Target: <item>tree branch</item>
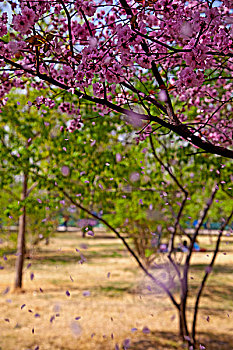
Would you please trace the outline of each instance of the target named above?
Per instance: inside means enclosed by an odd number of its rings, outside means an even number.
[[[186,258],[183,274],[181,288],[182,286],[181,293],[182,298],[181,303],[182,311],[184,318],[186,314],[186,307],[188,292],[188,274],[190,265],[190,261],[193,251],[194,244],[198,235],[200,229],[212,204],[215,196],[218,190],[218,187],[216,183],[213,187],[211,195],[209,199],[206,204],[205,208],[203,210],[201,217],[198,221],[198,225],[197,226],[189,247],[189,251]]]
[[[159,280],[151,274],[141,262],[137,255],[134,252],[123,237],[122,237],[120,233],[104,219],[95,214],[80,204],[61,187],[57,186],[54,185],[54,181],[51,180],[47,178],[47,176],[33,172],[31,173],[37,177],[38,178],[39,177],[53,185],[55,189],[57,189],[62,192],[64,196],[69,199],[71,203],[91,216],[102,222],[105,225],[113,232],[115,233],[118,238],[122,241],[124,245],[131,255],[136,261],[141,270],[155,283],[166,292],[174,306],[178,309],[179,309],[179,305],[170,291],[163,282]]]
[[[177,216],[175,221],[174,228],[170,241],[168,258],[178,274],[179,280],[181,276],[180,271],[177,265],[172,258],[171,254],[174,250],[174,242],[177,231],[177,229],[180,223],[180,219],[186,202],[187,201],[188,193],[180,183],[177,178],[172,172],[169,166],[164,163],[163,162],[157,155],[155,149],[152,138],[152,137],[151,133],[149,137],[150,138],[150,142],[152,150],[152,152],[155,158],[159,163],[159,164],[163,166],[173,180],[181,190],[184,194],[184,197]]]
[[[73,58],[74,56],[74,52],[72,38],[71,23],[71,18],[69,12],[66,7],[63,1],[64,0],[60,0],[60,4],[61,3],[64,10],[66,14],[67,18],[68,26],[69,36],[69,40],[70,48],[72,55]]]
[[[122,237],[120,233],[104,219],[93,213],[86,208],[81,205],[69,195],[66,191],[61,188],[59,188],[62,192],[66,198],[68,198],[71,202],[72,203],[80,209],[87,213],[91,216],[102,222],[105,225],[112,231],[115,233],[118,238],[122,241],[124,245],[131,255],[136,261],[142,271],[154,282],[165,291],[174,305],[179,309],[179,306],[174,297],[170,291],[163,282],[160,281],[151,274],[141,262],[137,255],[134,252],[131,248],[126,241],[124,237]]]
[[[130,111],[115,104],[100,98],[94,97],[81,92],[77,90],[74,90],[74,94],[78,97],[94,103],[100,104],[109,108],[116,112],[126,115],[132,115],[136,118],[143,120],[150,120],[155,122],[169,130],[174,132],[186,140],[199,148],[203,149],[208,153],[219,155],[228,158],[233,159],[233,150],[224,147],[218,146],[204,140],[200,137],[195,135],[183,124],[176,125],[172,123],[169,123],[162,119],[157,116],[150,116]],[[19,64],[1,55],[0,54],[0,59],[2,59],[7,63],[18,69],[22,70],[27,73],[39,78],[45,81],[66,91],[70,90],[72,87],[58,81],[53,78],[41,73],[39,74],[31,69],[26,68]]]
[[[31,187],[27,190],[27,192],[26,196],[28,197],[29,194],[37,187],[38,183],[39,182],[34,182]]]
[[[213,267],[218,253],[222,235],[225,228],[229,223],[231,219],[233,216],[233,209],[227,219],[222,225],[221,229],[220,229],[214,253],[210,263],[206,269],[206,271],[198,291],[194,308],[194,313],[192,327],[192,336],[195,343],[196,329],[196,324],[200,299],[208,277],[211,272]]]

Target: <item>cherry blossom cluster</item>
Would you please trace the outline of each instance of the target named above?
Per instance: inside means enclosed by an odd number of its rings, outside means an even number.
[[[6,26],[8,19],[7,13],[3,13],[0,19],[0,37],[2,37],[7,34],[7,24]]]
[[[51,109],[55,107],[55,103],[52,99],[44,97],[45,96],[41,96],[37,97],[35,101],[32,103],[36,105],[38,109],[43,105],[44,105],[50,109]],[[29,103],[29,104],[33,104],[31,103],[33,102]]]
[[[23,34],[25,34],[30,31],[30,28],[34,25],[36,17],[34,10],[27,7],[25,7],[22,9],[22,13],[18,15],[15,15],[14,14],[12,24],[13,22],[13,28],[17,31]]]
[[[78,115],[75,119],[71,120],[67,128],[68,131],[72,133],[73,132],[77,130],[81,129],[82,125],[83,125],[81,121],[81,115]]]
[[[136,141],[137,145],[140,141],[144,141],[152,132],[152,128],[151,125],[149,125],[145,127],[140,133],[138,137],[136,137]]]
[[[59,110],[63,113],[68,113],[66,114],[71,115],[78,114],[79,112],[79,111],[75,106],[73,102],[72,104],[69,102],[62,102],[59,106]]]
[[[12,16],[4,10],[4,4],[0,15],[0,67],[2,71],[0,97],[4,98],[15,85],[15,75],[22,83],[29,81],[36,86],[41,83],[69,91],[81,98],[94,102],[93,106],[98,106],[101,115],[110,110],[122,113],[122,107],[133,112],[139,107],[144,109],[145,119],[168,125],[182,125],[181,132],[186,128],[184,135],[191,133],[197,135],[204,140],[220,146],[228,147],[232,142],[232,102],[233,36],[233,6],[231,1],[162,0],[158,1],[120,0],[98,0],[92,1],[70,0],[38,1],[10,1]],[[76,111],[67,107],[70,114],[76,115]]]

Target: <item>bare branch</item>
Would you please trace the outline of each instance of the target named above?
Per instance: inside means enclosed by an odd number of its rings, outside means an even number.
[[[153,135],[149,134],[150,142],[153,154],[155,158],[159,163],[159,164],[163,166],[173,180],[178,186],[180,188],[184,195],[184,197],[177,216],[175,221],[174,228],[170,241],[168,258],[175,269],[177,273],[179,278],[181,277],[179,268],[172,258],[171,255],[174,250],[174,242],[177,231],[178,225],[179,227],[180,220],[186,201],[187,201],[188,193],[181,184],[177,178],[173,173],[168,165],[167,165],[157,156],[153,142],[152,136]]]
[[[31,187],[27,190],[27,192],[26,196],[28,197],[29,194],[37,187],[38,183],[39,182],[34,182],[36,183],[33,183]]]
[[[134,252],[128,244],[123,236],[111,225],[104,219],[93,213],[89,210],[81,205],[69,195],[66,191],[61,188],[59,188],[65,196],[67,198],[71,201],[71,203],[90,215],[91,216],[99,220],[100,221],[116,234],[116,235],[123,243],[126,248],[132,256],[136,261],[141,269],[150,279],[165,291],[174,305],[179,309],[179,305],[170,291],[163,282],[162,282],[153,276],[141,262],[137,255]]]
[[[115,233],[117,237],[121,240],[126,248],[127,249],[138,264],[140,268],[152,281],[164,290],[169,297],[174,306],[178,309],[179,309],[179,305],[175,299],[171,292],[162,281],[159,280],[151,274],[141,262],[137,255],[134,252],[131,248],[126,241],[117,230],[104,219],[95,214],[80,204],[70,195],[61,187],[57,186],[55,186],[54,181],[48,179],[46,175],[42,175],[34,172],[31,173],[36,176],[38,179],[38,177],[42,178],[54,186],[54,188],[62,192],[65,197],[69,199],[71,203],[85,212],[89,215],[95,218],[100,221],[105,225],[113,232]]]
[[[194,244],[199,233],[199,231],[204,222],[204,221],[211,206],[219,188],[218,186],[219,185],[215,183],[212,190],[211,196],[207,202],[205,207],[199,220],[193,236],[189,248],[189,252],[187,256],[185,264],[185,268],[184,273],[185,271],[185,274],[188,269],[194,245]]]
[[[80,12],[81,12],[83,17],[88,29],[90,36],[93,37],[93,34],[89,23],[84,12],[83,11],[81,7],[80,8]]]
[[[195,343],[196,329],[196,324],[200,299],[208,277],[211,272],[213,267],[218,253],[222,235],[225,228],[229,223],[231,219],[233,216],[233,209],[227,219],[224,223],[223,223],[219,232],[218,238],[216,244],[214,253],[210,263],[206,269],[206,271],[198,291],[194,308],[194,313],[192,327],[192,336]]]
[[[212,204],[219,187],[218,187],[216,183],[213,187],[211,195],[204,208],[201,216],[199,220],[193,236],[189,247],[189,251],[186,258],[183,274],[181,288],[182,286],[181,293],[181,306],[183,317],[185,317],[186,313],[186,307],[188,292],[188,274],[190,265],[190,261],[193,251],[194,244],[197,237],[200,229]],[[188,328],[187,331],[188,333]]]

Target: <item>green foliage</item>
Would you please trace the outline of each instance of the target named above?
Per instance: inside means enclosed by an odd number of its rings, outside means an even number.
[[[49,154],[48,150],[49,146],[47,142],[48,135],[55,132],[57,124],[57,119],[50,114],[46,114],[46,107],[43,113],[38,111],[34,106],[30,107],[27,102],[29,97],[25,94],[19,95],[15,93],[9,97],[9,103],[0,115],[0,187],[3,194],[0,200],[2,221],[4,226],[8,226],[17,224],[23,206],[26,206],[28,216],[27,221],[28,240],[33,243],[37,243],[39,239],[46,238],[54,229],[56,224],[53,217],[56,209],[53,205],[53,202],[49,203],[48,193],[46,189],[41,190],[37,182],[33,178],[33,174],[39,170],[48,159]],[[22,179],[26,173],[28,179],[27,183],[28,191],[26,198],[22,201]],[[39,93],[33,92],[29,93],[36,98]]]
[[[216,156],[204,154],[189,155],[192,151],[189,144],[173,136],[161,137],[162,129],[154,133],[153,141],[156,154],[160,161],[155,158],[148,136],[145,141],[137,145],[135,141],[135,130],[113,114],[106,119],[102,116],[95,122],[96,113],[87,105],[79,106],[85,120],[83,128],[72,133],[68,132],[66,128],[70,116],[55,110],[50,110],[45,105],[39,112],[34,106],[28,107],[26,95],[15,96],[9,101],[7,109],[1,115],[0,147],[2,152],[0,172],[2,190],[13,190],[18,199],[14,198],[5,209],[5,214],[19,217],[22,206],[26,204],[29,217],[29,230],[31,236],[35,235],[35,241],[40,237],[46,237],[58,223],[52,219],[59,213],[64,215],[71,203],[67,198],[67,194],[76,203],[104,218],[114,227],[130,237],[138,253],[148,265],[153,260],[156,253],[156,247],[151,245],[155,233],[162,233],[162,239],[168,239],[180,209],[184,195],[180,185],[189,193],[180,220],[181,226],[186,227],[199,218],[200,212],[214,185],[218,183],[219,191],[214,204],[209,213],[209,221],[218,221],[230,212],[229,196],[233,195],[230,187],[231,177],[231,163]],[[28,173],[30,186],[36,183],[36,187],[25,201],[20,200],[22,173]],[[75,220],[88,217],[87,213],[79,208],[75,216]],[[37,92],[29,92],[36,98]],[[151,126],[156,130],[156,125]],[[19,99],[20,105],[16,104]]]

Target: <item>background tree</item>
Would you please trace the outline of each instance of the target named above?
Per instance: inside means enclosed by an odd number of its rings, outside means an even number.
[[[35,242],[39,239],[46,238],[54,228],[51,215],[54,209],[46,191],[38,191],[37,187],[38,183],[32,179],[30,171],[37,168],[39,163],[41,167],[45,161],[48,161],[48,153],[47,148],[50,146],[45,142],[48,135],[53,129],[52,119],[46,120],[46,116],[43,115],[39,116],[35,111],[31,111],[31,106],[25,107],[27,96],[15,94],[13,99],[3,111],[0,115],[0,123],[1,127],[0,134],[0,159],[1,189],[9,195],[9,202],[6,201],[3,206],[6,218],[8,217],[7,223],[19,221],[17,241],[17,247],[15,288],[22,288],[23,267],[26,248],[25,243],[26,225],[34,238],[31,240]],[[28,220],[30,225],[27,225],[27,221],[28,215],[30,219]]]

